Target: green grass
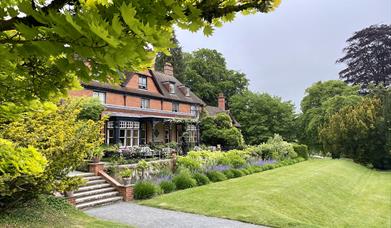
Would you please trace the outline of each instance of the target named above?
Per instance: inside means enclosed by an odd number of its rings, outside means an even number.
[[[40,196],[39,198],[29,201],[18,207],[0,212],[0,227],[88,227],[94,228],[97,227],[131,227],[125,225],[97,219],[89,216],[66,203],[64,199],[61,199],[50,196]]]
[[[310,160],[293,165],[226,181],[164,195],[150,200],[140,202],[141,204],[163,208],[238,220],[258,224],[262,224],[270,226],[285,227],[291,226],[308,227],[391,227],[391,172],[383,172],[371,170],[347,160]]]

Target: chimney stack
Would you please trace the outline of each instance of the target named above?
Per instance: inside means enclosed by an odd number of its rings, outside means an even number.
[[[222,110],[225,110],[225,98],[223,93],[220,93],[218,97],[218,108]]]
[[[164,66],[164,74],[171,76],[174,76],[173,67],[171,63],[167,62],[166,62]]]

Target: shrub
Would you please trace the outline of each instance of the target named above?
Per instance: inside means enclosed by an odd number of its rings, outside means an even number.
[[[160,188],[162,189],[163,193],[169,193],[175,191],[176,187],[174,183],[171,181],[162,181],[160,184]]]
[[[104,140],[101,133],[104,121],[102,120],[96,122],[92,120],[84,120],[78,119],[78,114],[80,109],[79,104],[75,103],[71,100],[64,100],[59,106],[49,103],[42,104],[33,111],[26,112],[19,118],[13,120],[4,125],[1,125],[0,133],[0,137],[9,141],[17,143],[18,148],[25,148],[29,150],[35,148],[37,153],[30,152],[28,153],[37,154],[32,157],[41,156],[46,158],[47,162],[43,173],[30,182],[30,187],[26,188],[22,187],[18,188],[20,193],[25,193],[28,199],[31,193],[49,193],[60,190],[59,188],[63,187],[62,181],[67,175],[71,171],[81,165],[89,152],[100,145]],[[13,193],[7,196],[8,199],[0,199],[2,202],[10,200],[15,201],[18,197]],[[12,179],[5,180],[15,183],[19,180],[7,176]],[[33,161],[21,159],[20,162],[28,163]],[[9,186],[2,179],[0,185]],[[33,167],[39,169],[40,165]]]
[[[136,183],[133,190],[134,192],[134,198],[137,199],[147,199],[151,198],[157,194],[158,190],[157,186],[154,184],[150,182],[145,181],[141,181],[141,182]]]
[[[0,202],[4,202],[3,197],[13,196],[15,198],[21,197],[24,193],[28,193],[28,190],[34,189],[36,179],[40,177],[43,173],[47,164],[47,160],[33,147],[23,148],[18,148],[11,141],[5,140],[0,138]]]
[[[235,150],[234,151],[230,151],[226,153],[225,154],[227,164],[225,165],[229,165],[235,168],[241,167],[242,166],[246,164],[246,160],[243,158],[245,155],[243,151],[239,151]]]
[[[177,189],[185,189],[194,187],[197,185],[197,181],[196,180],[192,178],[191,174],[188,172],[180,172],[178,175],[173,178],[173,182],[175,183]]]
[[[242,171],[244,175],[248,175],[251,173],[246,169],[241,169],[241,171]]]
[[[209,178],[205,175],[200,173],[197,173],[193,174],[193,177],[196,181],[198,186],[209,184],[210,182]]]
[[[236,169],[231,169],[231,171],[233,174],[234,178],[241,177],[245,175],[242,170]]]
[[[80,102],[80,111],[78,117],[80,119],[88,120],[89,119],[96,121],[98,121],[99,120],[101,115],[104,110],[104,105],[96,98],[87,97],[83,97],[81,98],[73,98],[76,102]]]
[[[292,144],[289,143],[283,140],[283,139],[280,135],[276,134],[275,134],[273,138],[268,138],[270,139],[266,143],[262,144],[259,146],[261,151],[262,151],[262,158],[265,159],[272,159],[283,160],[285,159],[297,157],[297,153],[294,150]]]
[[[200,161],[196,160],[189,156],[182,156],[178,158],[177,162],[177,166],[180,168],[186,168],[190,170],[195,172],[201,170],[201,165]]]
[[[249,166],[245,169],[250,173],[255,173],[263,171],[261,170],[263,169],[259,166]]]
[[[209,181],[216,182],[223,181],[227,179],[227,178],[222,172],[218,171],[210,171],[206,173],[207,177],[211,180]]]
[[[263,166],[263,170],[269,170],[275,168],[275,164],[267,164]]]
[[[235,176],[232,170],[224,170],[223,172],[225,176],[229,179],[236,177]]]
[[[307,160],[309,156],[308,149],[307,145],[301,144],[293,144],[293,148],[295,152],[296,152],[298,156],[303,158]]]

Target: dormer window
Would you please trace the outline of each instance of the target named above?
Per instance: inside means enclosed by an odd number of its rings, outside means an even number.
[[[175,84],[174,83],[170,83],[169,86],[169,92],[172,94],[176,93],[175,92]]]
[[[139,84],[138,82],[139,86],[139,89],[143,89],[146,90],[147,88],[147,78],[148,77],[144,76],[139,75]]]

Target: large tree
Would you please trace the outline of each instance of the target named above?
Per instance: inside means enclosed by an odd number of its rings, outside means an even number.
[[[384,25],[374,25],[354,33],[354,35],[347,40],[348,46],[344,48],[345,56],[337,60],[338,63],[346,63],[347,67],[339,73],[341,79],[348,83],[351,83],[356,85],[360,85],[363,90],[365,90],[371,82],[377,85],[381,84],[388,87],[391,83],[391,26],[383,24]]]
[[[305,90],[306,94],[301,102],[301,109],[302,113],[297,120],[297,136],[301,142],[307,144],[313,150],[322,150],[322,145],[319,139],[319,130],[328,117],[347,105],[353,105],[358,103],[361,99],[358,92],[358,87],[354,86],[350,86],[342,81],[336,80],[329,80],[331,81],[317,82]]]
[[[242,93],[242,92],[247,90],[248,82],[244,74],[227,68],[225,59],[222,54],[215,50],[207,49],[200,49],[191,53],[187,53],[185,56],[185,62],[186,66],[185,71],[185,77],[183,82],[188,86],[202,99],[209,105],[217,105],[217,98],[219,93],[223,92],[228,102],[233,95]]]
[[[377,168],[386,169],[391,169],[391,155],[386,146],[386,132],[388,129],[384,128],[384,120],[385,122],[381,99],[366,97],[357,105],[351,106],[347,106],[331,116],[324,124],[320,131],[320,138],[326,151],[331,153],[333,158],[346,157],[354,159],[354,161],[365,164],[371,164]]]
[[[49,99],[55,93],[63,92],[74,85],[76,77],[84,81],[95,80],[107,81],[118,80],[123,70],[135,71],[150,66],[157,52],[163,51],[167,53],[167,48],[172,47],[171,37],[174,25],[194,32],[201,29],[207,35],[212,34],[214,27],[221,26],[224,22],[232,20],[237,12],[270,12],[278,6],[280,0],[225,0],[219,1],[201,0],[167,0],[163,1],[149,0],[1,0],[0,4],[0,80],[2,85],[10,86],[9,92],[14,87],[20,88],[20,81],[29,80],[34,80],[38,77],[30,76],[30,66],[42,67],[55,73],[46,74],[47,80],[55,81],[50,85],[41,87],[45,93],[35,90],[23,90],[23,96],[19,97],[15,93],[13,101],[22,101],[28,98],[27,94],[34,98],[43,99]],[[1,88],[0,97],[10,97]]]
[[[174,76],[180,81],[184,81],[184,73],[185,69],[184,54],[182,51],[182,47],[181,47],[179,42],[176,37],[175,33],[174,32],[172,40],[175,46],[176,47],[169,48],[169,50],[170,54],[168,55],[163,52],[159,52],[156,56],[155,61],[155,70],[163,72],[165,63],[169,62],[170,63],[172,64],[174,71]]]
[[[266,141],[275,134],[278,134],[287,139],[292,139],[294,131],[294,106],[289,102],[283,102],[280,98],[271,96],[265,93],[261,94],[248,91],[243,94],[233,96],[230,103],[230,109],[234,117],[238,120],[241,125],[241,130],[247,144],[255,145]]]

